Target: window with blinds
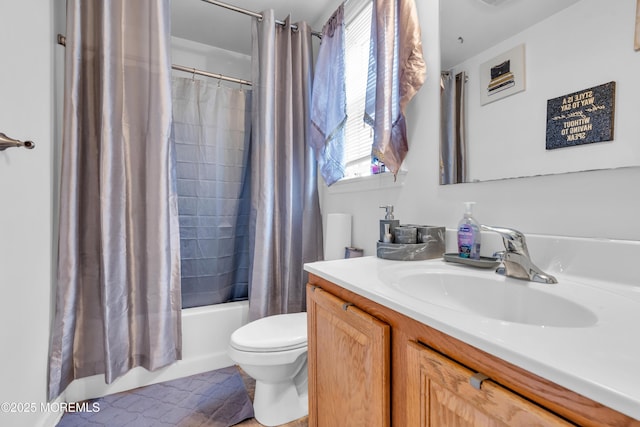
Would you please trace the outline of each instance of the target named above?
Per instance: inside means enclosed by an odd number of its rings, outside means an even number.
[[[372,128],[364,123],[363,119],[365,107],[371,25],[372,4],[371,0],[350,0],[345,7],[345,64],[346,84],[347,120],[345,128],[345,150],[346,178],[371,175],[373,170],[377,172],[377,166],[372,164],[372,158],[371,149],[373,141],[373,133]]]

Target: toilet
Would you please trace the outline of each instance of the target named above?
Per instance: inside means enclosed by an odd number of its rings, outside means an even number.
[[[256,380],[255,393],[253,405],[256,420],[266,426],[281,425],[302,417],[308,414],[307,329],[307,312],[268,316],[249,323],[236,330],[231,336],[228,352],[229,357],[250,376]]]

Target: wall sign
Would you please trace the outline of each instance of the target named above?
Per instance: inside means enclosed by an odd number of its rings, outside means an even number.
[[[480,100],[482,105],[501,99],[505,97],[525,90],[525,49],[523,43],[498,56],[480,65]]]
[[[546,150],[572,146],[613,140],[615,101],[615,82],[611,82],[556,98],[548,100],[547,109]]]

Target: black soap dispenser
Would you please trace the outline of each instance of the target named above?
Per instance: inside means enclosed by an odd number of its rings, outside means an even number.
[[[380,206],[380,208],[386,210],[385,218],[382,220],[380,220],[380,231],[379,242],[385,242],[390,239],[385,239],[385,234],[390,233],[392,237],[389,243],[393,243],[393,241],[395,234],[395,228],[400,225],[400,221],[395,219],[393,213],[394,209],[393,205]],[[389,229],[384,225],[388,224],[388,228]]]

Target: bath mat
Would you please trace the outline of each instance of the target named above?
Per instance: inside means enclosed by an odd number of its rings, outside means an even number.
[[[175,426],[186,427],[229,427],[254,416],[252,404],[236,366],[226,368],[148,386],[91,400],[87,403],[90,409],[95,403],[99,404],[99,411],[91,412],[66,412],[57,427],[78,427],[95,426],[122,427],[126,426],[137,427],[171,427]]]

